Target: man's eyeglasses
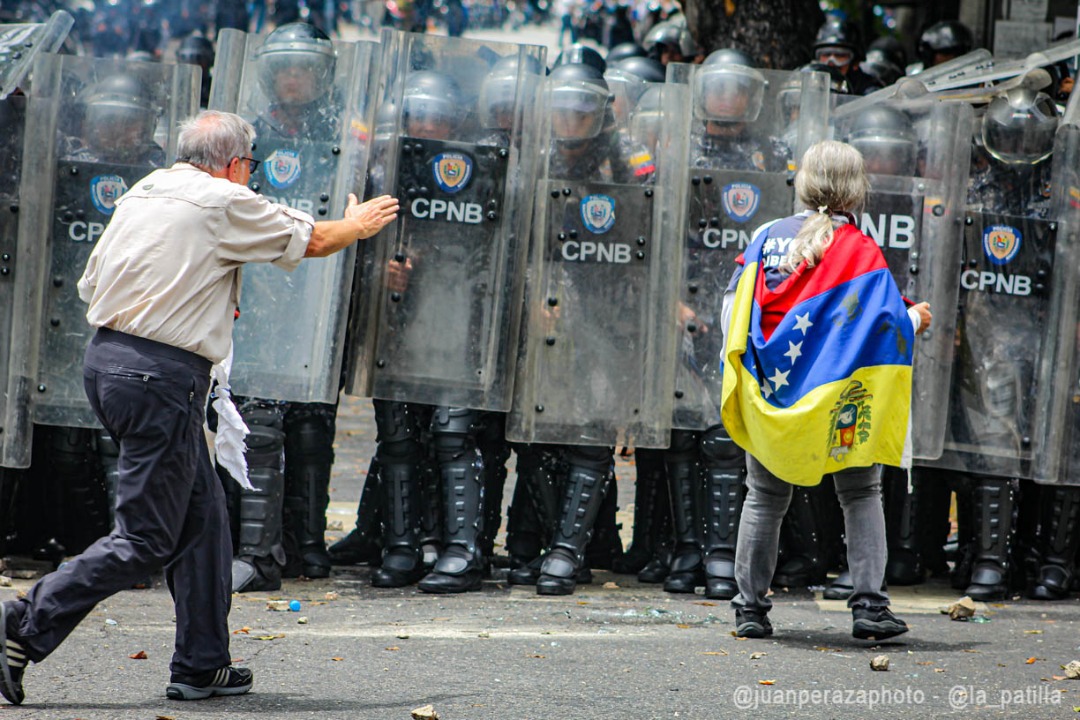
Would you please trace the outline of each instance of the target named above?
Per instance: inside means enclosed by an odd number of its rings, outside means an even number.
[[[244,160],[248,161],[249,167],[249,173],[254,174],[257,168],[261,163],[261,161],[248,157],[238,156],[237,159]]]

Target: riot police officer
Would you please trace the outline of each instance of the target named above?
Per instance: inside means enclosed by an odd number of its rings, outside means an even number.
[[[1040,350],[1040,326],[1045,309],[1037,291],[1022,297],[969,285],[961,296],[959,345],[950,401],[951,421],[942,460],[926,464],[957,471],[960,537],[964,555],[954,571],[954,585],[977,600],[999,599],[1009,590],[1014,539],[1014,517],[1025,471],[1025,438],[1031,431],[1032,414],[1029,397]],[[1019,87],[991,101],[983,117],[981,131],[982,148],[975,147],[969,184],[969,211],[974,219],[967,246],[976,265],[982,258],[1015,274],[1034,275],[1037,267],[1045,273],[1044,256],[1053,240],[1047,220],[1050,210],[1049,175],[1057,118],[1056,109],[1047,95]],[[1048,584],[1034,594],[1061,593],[1054,585],[1063,575],[1054,569],[1041,578]],[[1059,488],[1061,504],[1069,503],[1073,488]],[[1052,564],[1060,566],[1060,552],[1057,557]]]
[[[519,450],[519,483],[525,483],[541,518],[546,521],[544,545],[548,548],[540,561],[511,574],[511,582],[536,584],[538,594],[554,595],[571,594],[578,583],[591,581],[585,551],[604,503],[612,472],[614,448],[601,445],[533,444]],[[654,170],[649,152],[634,147],[629,136],[619,132],[611,106],[612,98],[607,84],[597,68],[578,63],[557,66],[548,78],[551,140],[548,175],[566,182],[584,181],[600,178],[602,182],[626,184],[648,183]],[[602,368],[576,368],[601,384],[607,381]],[[551,322],[558,322],[559,309],[548,310]],[[520,475],[523,464],[527,471]]]
[[[866,95],[884,86],[880,82],[860,69],[860,62],[863,50],[858,28],[851,21],[843,21],[831,16],[819,29],[813,45],[814,59],[818,62],[837,67],[845,77],[853,94]]]
[[[972,31],[964,24],[955,20],[944,20],[936,23],[927,28],[921,33],[916,50],[920,62],[918,66],[909,70],[908,74],[925,70],[966,54],[974,48],[974,37]]]
[[[336,418],[336,403],[286,403],[248,397],[237,404],[252,432],[248,439],[248,461],[257,491],[242,490],[226,479],[235,518],[239,515],[234,580],[234,591],[277,589],[283,576],[329,577],[331,564],[324,540]],[[258,82],[268,103],[254,120],[258,143],[281,154],[281,164],[271,152],[255,180],[265,192],[282,191],[291,184],[295,152],[288,147],[300,140],[333,143],[340,120],[341,100],[333,90],[336,57],[333,44],[324,33],[308,23],[283,24],[268,35],[256,54]]]

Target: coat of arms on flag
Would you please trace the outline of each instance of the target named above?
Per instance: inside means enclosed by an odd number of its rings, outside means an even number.
[[[444,193],[455,193],[465,188],[471,178],[472,166],[472,160],[464,154],[446,152],[435,156],[432,163],[434,178],[437,185]]]

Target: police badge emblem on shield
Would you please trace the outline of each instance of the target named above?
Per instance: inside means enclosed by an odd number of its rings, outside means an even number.
[[[750,220],[756,213],[760,204],[761,192],[757,186],[747,183],[733,183],[725,186],[722,191],[722,205],[725,212],[735,222],[744,223]]]
[[[1022,238],[1020,231],[1010,226],[1002,225],[993,225],[983,230],[983,244],[984,252],[991,263],[998,265],[1005,265],[1014,259],[1020,249]]]
[[[600,194],[586,196],[580,203],[580,210],[585,229],[594,234],[602,234],[608,232],[613,226],[615,222],[615,200],[609,196]]]
[[[287,188],[296,183],[301,174],[301,164],[298,151],[280,148],[272,153],[266,160],[264,166],[267,179],[273,188],[280,189]]]
[[[468,156],[458,153],[447,152],[436,155],[432,161],[434,179],[439,188],[446,193],[455,193],[465,188],[471,177],[473,162]]]
[[[98,212],[105,215],[111,215],[114,210],[116,200],[128,190],[127,182],[119,175],[103,175],[92,178],[90,185],[90,191],[92,203]]]

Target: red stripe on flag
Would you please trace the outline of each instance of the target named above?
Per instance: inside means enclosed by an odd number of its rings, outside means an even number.
[[[792,308],[809,299],[817,296],[862,275],[887,267],[886,260],[875,242],[851,224],[845,224],[834,230],[834,239],[820,262],[813,268],[807,269],[803,264],[774,290],[770,291],[764,283],[765,273],[759,270],[755,291],[755,301],[761,309],[761,329],[767,341],[775,329]]]

